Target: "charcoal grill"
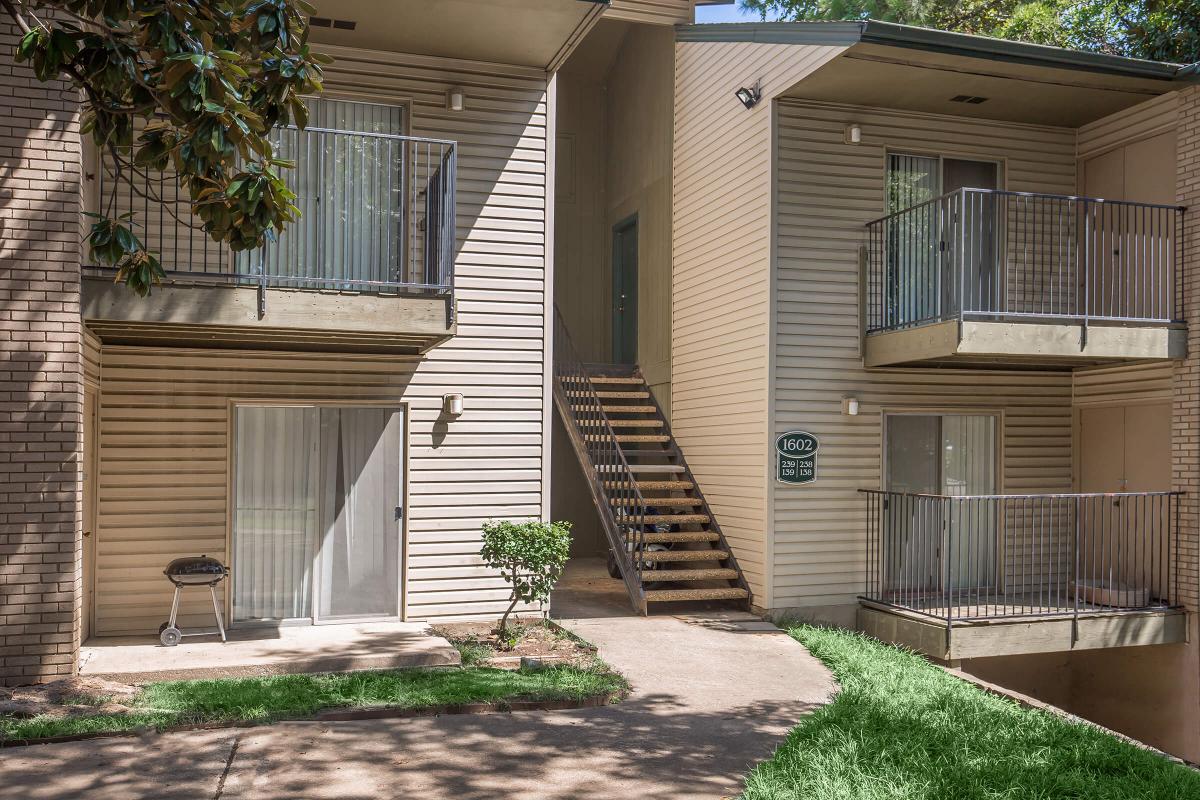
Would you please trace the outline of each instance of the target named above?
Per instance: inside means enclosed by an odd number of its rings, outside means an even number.
[[[220,635],[222,642],[227,641],[221,612],[216,593],[216,587],[229,575],[229,569],[218,560],[205,555],[173,559],[164,570],[164,574],[175,587],[169,620],[163,623],[159,628],[160,641],[163,645],[169,647],[178,645],[184,636],[194,636],[211,635],[214,631],[208,630],[191,633],[183,633],[176,623],[180,603],[181,591],[186,587],[200,587],[207,586],[210,590],[217,627],[216,633]]]

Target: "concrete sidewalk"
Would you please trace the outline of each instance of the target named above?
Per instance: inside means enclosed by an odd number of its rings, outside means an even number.
[[[737,794],[744,772],[771,753],[801,716],[826,701],[835,688],[830,674],[795,641],[748,614],[708,612],[641,618],[617,614],[619,604],[566,597],[560,603],[571,618],[562,622],[599,647],[601,655],[629,678],[635,690],[625,703],[601,709],[326,723],[288,723],[237,731],[209,731],[42,746],[0,751],[0,797],[117,799],[144,798],[334,798],[342,800],[377,798],[440,798],[468,800],[503,798],[649,800],[722,797]]]

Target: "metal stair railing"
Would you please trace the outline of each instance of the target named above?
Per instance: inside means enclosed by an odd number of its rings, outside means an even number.
[[[578,454],[586,458],[585,469],[605,531],[631,600],[638,611],[646,613],[646,602],[642,582],[643,563],[639,554],[644,551],[647,505],[637,485],[637,480],[622,450],[592,382],[592,376],[578,355],[557,305],[555,309],[553,359],[556,399]],[[614,512],[614,504],[622,510]]]

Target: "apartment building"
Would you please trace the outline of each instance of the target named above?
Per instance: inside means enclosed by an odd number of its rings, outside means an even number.
[[[1042,698],[1192,760],[1200,760],[1200,654],[1196,626],[1200,547],[1196,260],[1200,91],[1190,68],[875,23],[693,25],[687,0],[459,2],[380,20],[365,0],[326,5],[313,37],[335,58],[307,129],[278,131],[305,217],[267,249],[235,255],[128,191],[78,133],[76,97],[4,61],[8,123],[0,341],[3,348],[0,679],[13,684],[73,672],[83,640],[156,634],[172,595],[161,569],[174,557],[207,553],[233,567],[219,601],[234,626],[489,618],[504,610],[507,588],[477,557],[480,524],[495,517],[571,519],[576,565],[600,557],[639,613],[704,600],[858,628]],[[80,218],[104,196],[142,219],[169,277],[145,300],[122,291],[78,249]],[[184,604],[182,625],[208,623],[205,595]]]
[[[669,231],[666,200],[653,197],[603,220],[606,259],[557,258],[558,286],[587,285],[583,299],[559,301],[580,362],[559,365],[560,407],[575,415],[576,452],[595,469],[572,475],[570,448],[554,447],[556,515],[578,508],[590,482],[611,551],[632,540],[623,568],[635,608],[687,597],[730,598],[767,614],[855,627],[1044,699],[1190,759],[1200,759],[1200,671],[1195,624],[1198,546],[1195,357],[1196,123],[1200,100],[1194,69],[871,22],[686,25],[676,29],[672,100]],[[622,243],[631,218],[638,226],[637,302],[622,295],[629,256]],[[670,251],[669,284],[660,284],[661,249]],[[609,175],[622,169],[608,144]],[[610,436],[588,441],[596,425]]]

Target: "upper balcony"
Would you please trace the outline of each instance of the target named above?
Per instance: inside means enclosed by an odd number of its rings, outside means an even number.
[[[1185,356],[1186,332],[1178,314],[1182,266],[1182,207],[969,188],[923,202],[869,223],[864,258],[864,360],[867,367],[937,363],[1072,366],[1116,361],[1179,358]]]
[[[83,318],[104,341],[115,342],[334,349],[420,354],[455,334],[454,284],[456,147],[455,142],[375,132],[360,124],[358,131],[316,126],[281,129],[274,134],[277,151],[297,164],[286,176],[302,215],[274,241],[257,250],[235,253],[210,240],[188,209],[187,192],[169,180],[150,186],[116,178],[109,163],[96,164],[92,174],[96,205],[111,214],[131,213],[146,246],[159,254],[167,279],[144,299],[112,281],[112,272],[84,262]]]

